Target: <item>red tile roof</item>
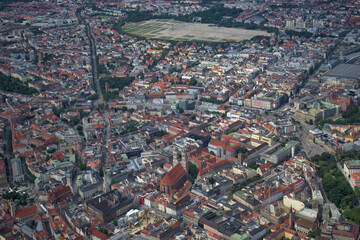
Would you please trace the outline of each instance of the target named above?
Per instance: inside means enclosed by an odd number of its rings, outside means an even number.
[[[355,224],[354,225],[351,232],[347,232],[339,230],[334,230],[333,229],[332,234],[335,234],[349,237],[353,237],[353,238],[357,237],[357,236],[359,232],[359,225]]]
[[[20,209],[16,211],[16,217],[19,218],[24,217],[29,215],[34,214],[37,212],[37,208],[36,205],[30,205],[32,206],[28,206]]]
[[[266,163],[259,166],[259,167],[262,172],[265,170],[270,169],[268,168],[272,167],[272,163],[270,161],[266,162]]]
[[[180,179],[184,177],[186,173],[184,169],[180,163],[179,163],[173,167],[164,177],[161,181],[161,185],[166,186],[172,186],[176,184]]]
[[[99,239],[104,240],[108,239],[108,236],[105,234],[96,230],[97,229],[92,228],[91,230],[90,228],[90,235],[94,236]]]

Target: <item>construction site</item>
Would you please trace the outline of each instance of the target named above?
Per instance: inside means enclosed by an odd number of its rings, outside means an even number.
[[[130,210],[124,217],[118,219],[118,227],[123,231],[131,235],[137,235],[141,232],[140,231],[147,228],[147,226],[152,225],[156,223],[160,220],[166,224],[169,225],[171,224],[167,222],[168,216],[164,213],[159,212],[159,213],[152,210],[148,210],[143,207],[142,210],[134,209]]]

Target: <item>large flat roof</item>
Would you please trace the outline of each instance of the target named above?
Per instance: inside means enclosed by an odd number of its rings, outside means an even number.
[[[349,168],[360,168],[360,160],[352,160],[350,161],[346,161],[345,163],[348,167]]]
[[[360,65],[354,64],[340,64],[326,73],[325,72],[325,76],[336,77],[340,77],[353,78],[355,79],[360,78]]]

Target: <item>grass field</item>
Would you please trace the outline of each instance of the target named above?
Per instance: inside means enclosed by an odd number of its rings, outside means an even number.
[[[163,19],[157,19],[146,21],[126,24],[123,28],[124,31],[130,34],[150,38],[180,41],[196,41],[219,42],[238,42],[243,40],[250,39],[255,36],[263,35],[264,36],[270,36],[270,34],[265,31],[257,30],[252,30],[233,28],[217,27],[214,25],[209,24],[193,23],[182,22],[173,20]]]
[[[99,15],[100,19],[106,19],[111,17],[112,16],[104,15],[100,15],[100,17]]]

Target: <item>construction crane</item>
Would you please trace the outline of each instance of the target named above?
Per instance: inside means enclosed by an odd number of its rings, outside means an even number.
[[[313,162],[307,160],[303,158],[302,160],[307,162],[313,165],[314,173],[316,176],[316,170],[315,165],[317,167],[321,167]]]
[[[142,215],[142,220],[146,220],[146,224],[148,224],[148,219],[147,212],[144,206],[143,207],[143,211],[144,211]]]
[[[170,226],[169,222],[164,218],[163,219],[164,223],[165,223]]]

